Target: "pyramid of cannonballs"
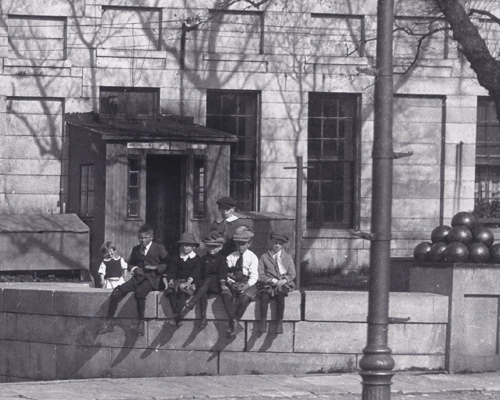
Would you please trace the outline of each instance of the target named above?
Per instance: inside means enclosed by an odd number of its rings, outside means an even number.
[[[472,263],[500,263],[500,243],[494,244],[494,236],[491,230],[487,228],[478,226],[477,218],[471,212],[459,212],[451,219],[451,227],[446,225],[440,225],[433,229],[431,233],[431,241],[421,242],[414,249],[413,255],[415,260],[423,262]]]

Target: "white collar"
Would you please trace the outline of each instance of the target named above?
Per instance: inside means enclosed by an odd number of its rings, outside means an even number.
[[[192,258],[191,259],[195,257],[196,255],[197,254],[193,251],[192,250],[189,254],[185,255],[182,255],[181,253],[180,258],[184,259],[182,260],[187,260],[188,258]]]
[[[217,223],[221,223],[225,221],[228,222],[232,222],[240,218],[234,214],[232,215],[226,219],[225,220],[221,217],[217,219]]]

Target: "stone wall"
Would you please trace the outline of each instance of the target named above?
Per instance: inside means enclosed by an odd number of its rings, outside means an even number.
[[[209,374],[214,375],[296,373],[329,373],[356,370],[366,343],[366,327],[367,292],[294,292],[287,298],[283,335],[276,335],[272,320],[267,334],[259,334],[255,321],[260,316],[254,302],[244,316],[245,331],[230,340],[226,339],[227,318],[220,298],[210,298],[208,310],[209,324],[203,331],[199,327],[199,310],[195,308],[181,327],[176,329],[165,323],[172,315],[170,307],[162,292],[153,292],[148,296],[146,308],[147,327],[145,336],[139,337],[134,333],[136,311],[134,298],[130,294],[120,303],[114,332],[101,335],[96,334],[105,319],[110,291],[91,288],[82,284],[50,284],[6,283],[0,286],[0,381],[75,379],[110,377],[119,378]],[[444,370],[448,311],[448,297],[436,294],[418,293],[391,293],[390,317],[410,318],[409,322],[392,324],[389,328],[389,345],[392,349],[397,370],[411,369]],[[270,316],[274,320],[274,308]]]

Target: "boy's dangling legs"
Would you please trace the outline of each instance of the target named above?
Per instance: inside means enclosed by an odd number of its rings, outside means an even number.
[[[223,286],[221,283],[221,295],[229,320],[229,324],[226,332],[229,336],[235,331],[236,327],[236,317],[234,300],[233,295],[230,290],[225,284]]]
[[[281,292],[277,292],[275,297],[276,299],[276,314],[277,322],[276,333],[278,334],[282,334],[283,332],[283,323],[285,304],[285,294]]]
[[[252,300],[250,297],[244,294],[239,294],[237,299],[236,302],[235,312],[236,322],[235,327],[230,334],[230,336],[234,336],[241,332],[244,328],[243,327],[239,322],[241,319]]]
[[[120,301],[124,298],[126,294],[135,290],[136,286],[136,282],[132,282],[132,279],[112,290],[110,297],[107,315],[105,324],[99,329],[98,334],[102,334],[114,331],[114,327],[112,323],[112,320],[114,317]]]
[[[260,293],[260,323],[259,332],[262,333],[266,333],[267,331],[267,316],[270,300],[270,296],[268,292],[264,291]]]

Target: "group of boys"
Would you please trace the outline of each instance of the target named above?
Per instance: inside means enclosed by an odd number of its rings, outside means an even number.
[[[290,291],[294,289],[295,267],[292,259],[283,249],[283,245],[289,240],[284,234],[270,233],[271,245],[268,251],[259,258],[249,249],[254,234],[244,221],[235,215],[236,202],[231,197],[222,197],[217,203],[221,217],[212,224],[212,229],[202,240],[208,252],[200,258],[194,250],[200,245],[192,233],[184,233],[178,242],[179,248],[179,256],[171,257],[162,245],[154,242],[153,230],[148,224],[141,227],[138,234],[139,244],[133,248],[128,264],[130,279],[112,290],[106,322],[97,333],[101,334],[114,331],[113,320],[119,303],[127,293],[133,292],[137,303],[138,319],[137,334],[143,336],[145,329],[145,303],[147,294],[154,290],[160,290],[165,286],[165,294],[169,297],[174,317],[166,323],[176,327],[181,326],[183,318],[199,301],[201,310],[201,329],[207,327],[207,296],[211,294],[221,295],[229,320],[227,332],[228,337],[234,337],[244,329],[240,321],[250,303],[259,295],[260,299],[260,333],[267,333],[267,312],[271,296],[276,298],[277,310],[277,324],[276,333],[283,333],[284,299]]]

